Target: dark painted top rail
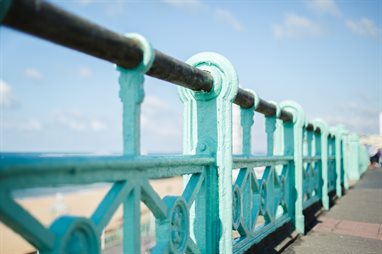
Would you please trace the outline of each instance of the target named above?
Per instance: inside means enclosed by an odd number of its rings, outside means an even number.
[[[6,26],[47,40],[114,63],[125,68],[134,68],[142,61],[143,53],[136,41],[79,17],[43,0],[0,0],[3,10],[0,11],[0,20],[2,12],[4,16],[2,22]],[[197,91],[210,91],[213,85],[213,77],[208,73],[200,70],[176,59],[166,55],[156,49],[154,62],[150,70],[145,74]],[[244,108],[249,108],[253,107],[255,99],[251,93],[240,88],[236,97],[234,103]],[[277,110],[275,105],[264,100],[260,99],[256,111],[268,116],[274,116]],[[291,121],[293,118],[292,114],[284,110],[280,112],[280,119],[286,121]]]

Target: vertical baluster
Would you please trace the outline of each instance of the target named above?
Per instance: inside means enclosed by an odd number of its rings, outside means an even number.
[[[350,170],[349,166],[352,165],[350,161],[351,157],[350,158],[349,153],[345,152],[348,151],[348,147],[349,132],[345,129],[343,125],[340,125],[341,141],[340,147],[341,151],[341,186],[345,192],[349,187],[349,182],[348,182]],[[357,163],[354,165],[358,165],[358,161],[354,162]],[[357,152],[353,155],[356,156]],[[358,151],[356,147],[354,149]]]
[[[242,203],[241,212],[240,216],[244,218],[243,219],[248,230],[252,231],[255,226],[256,221],[258,213],[257,209],[254,210],[253,197],[253,188],[258,188],[258,184],[257,181],[253,181],[251,176],[255,174],[253,168],[241,168],[239,174],[238,179],[242,177],[247,176],[247,186],[242,191]],[[254,121],[255,110],[259,102],[259,98],[257,94],[251,90],[247,90],[252,94],[254,98],[254,106],[248,109],[240,108],[240,120],[243,134],[242,139],[242,154],[250,156],[251,154],[251,145],[252,137],[251,132]],[[239,227],[239,232],[241,230]],[[240,233],[243,234],[243,232]]]
[[[242,108],[240,108],[241,122],[242,131],[243,135],[242,138],[242,151],[243,155],[250,155],[251,153],[251,129],[254,123],[254,115],[255,113],[253,108],[248,109]]]
[[[269,170],[270,170],[269,182],[267,183],[269,192],[267,195],[269,210],[272,222],[274,221],[276,214],[276,210],[278,205],[280,194],[280,189],[275,190],[275,180],[276,182],[275,175],[277,174],[275,166],[271,166]],[[265,119],[265,126],[267,138],[267,156],[274,156],[274,140],[276,127],[277,119],[280,113],[280,109],[277,103],[269,101],[276,106],[277,110],[276,114],[273,116],[267,116]]]
[[[314,154],[312,153],[313,141],[313,131],[309,130],[306,130],[307,144],[306,142],[307,148],[307,156],[310,157]]]
[[[141,104],[143,100],[144,96],[144,91],[143,87],[144,77],[142,73],[134,71],[126,70],[119,68],[118,69],[120,72],[120,76],[119,80],[120,86],[120,90],[119,94],[123,107],[123,118],[122,122],[123,126],[123,154],[133,156],[140,154],[140,114]]]
[[[133,190],[129,194],[123,204],[123,253],[127,254],[128,253],[141,253],[141,243],[140,220],[140,201],[141,191],[139,186],[135,186]]]
[[[274,133],[276,129],[276,117],[274,116],[267,116],[265,119],[266,130],[267,140],[267,156],[272,156],[274,153]]]
[[[252,184],[256,184],[251,179],[251,175],[253,172],[253,168],[245,168],[241,169],[239,174],[248,176],[247,180],[247,184],[242,193],[242,211],[241,216],[243,219],[249,230],[251,230],[257,214],[253,214],[253,201]],[[241,118],[240,117],[241,123],[243,136],[242,137],[242,151],[243,155],[251,155],[251,129],[254,122],[254,111],[252,108],[248,109],[240,108]],[[242,176],[240,175],[238,178]]]
[[[191,139],[185,140],[184,149],[185,153],[193,153],[208,154],[216,158],[215,165],[211,165],[205,172],[205,181],[202,191],[206,194],[198,196],[195,202],[195,211],[193,215],[191,212],[191,220],[190,224],[194,224],[194,235],[196,243],[200,249],[201,253],[232,253],[232,237],[231,233],[232,225],[232,102],[237,93],[238,85],[238,79],[235,70],[228,60],[218,54],[212,53],[201,53],[188,60],[188,64],[209,72],[210,72],[214,79],[214,86],[210,93],[196,92],[183,88],[179,88],[179,94],[185,108],[185,116],[184,123],[189,126],[185,128],[185,136]]]
[[[355,171],[356,178],[358,181],[359,177],[358,166],[358,162],[357,158],[356,158],[354,162],[351,161],[352,157],[350,156],[349,155],[350,147],[350,142],[352,134],[350,134],[344,129],[342,129],[342,140],[341,144],[342,162],[342,167],[341,169],[344,175],[342,181],[344,191],[348,190],[349,186],[350,175],[352,171],[351,167],[355,161],[356,164]],[[357,152],[353,156],[357,156],[358,150],[358,140],[354,140],[355,149]]]
[[[306,161],[307,167],[305,168],[304,166],[304,175],[305,177],[303,179],[305,187],[305,194],[307,194],[308,198],[308,199],[312,198],[314,187],[315,182],[314,175],[315,165],[314,161],[308,161],[307,163]],[[304,131],[306,135],[306,140],[307,156],[310,157],[313,155],[313,131],[311,130],[307,130],[306,126],[305,128],[304,126]]]
[[[286,197],[285,203],[286,202],[288,210],[288,215],[293,218],[295,217],[295,194],[294,196],[295,190],[295,171],[293,166],[294,162],[290,162],[288,166],[288,182],[284,183],[287,184],[288,188],[286,188],[287,192],[283,195]],[[283,154],[286,156],[293,156],[294,154],[294,126],[293,122],[284,122],[282,123],[283,127],[283,148],[284,146]]]
[[[331,182],[332,188],[336,189],[337,179],[337,164],[336,153],[337,155],[336,146],[336,137],[334,133],[332,131],[331,137],[332,135],[331,141],[332,155],[334,158],[331,163],[332,163],[331,170],[330,175],[331,173]]]
[[[322,203],[325,210],[329,210],[329,197],[328,193],[329,181],[330,179],[328,175],[328,157],[329,153],[328,148],[328,128],[327,124],[323,121],[319,119],[317,119],[313,121],[313,122],[316,127],[320,128],[320,133],[318,143],[317,141],[316,146],[319,146],[316,151],[316,154],[321,156],[321,166],[320,164],[321,171],[320,176],[320,180],[322,183],[321,185],[322,187],[320,192],[321,194]]]
[[[144,90],[143,86],[144,80],[144,73],[151,68],[154,58],[154,52],[149,42],[143,37],[137,34],[128,34],[127,36],[136,40],[139,42],[144,52],[143,60],[140,65],[133,69],[126,69],[119,67],[116,68],[120,73],[119,81],[120,87],[119,95],[123,106],[123,154],[127,156],[136,156],[140,155],[140,112],[141,106],[144,96]],[[140,187],[137,181],[133,181],[136,185],[134,188],[129,194],[123,204],[123,252],[126,254],[141,252],[140,225],[140,198],[141,192]]]
[[[316,193],[315,195],[321,198],[322,198],[322,152],[321,147],[322,149],[321,140],[321,132],[314,128],[315,129],[314,134],[314,155],[321,158],[315,162],[315,189]]]
[[[294,219],[296,230],[301,233],[304,233],[305,229],[304,227],[303,202],[303,145],[303,129],[305,122],[305,114],[301,106],[295,102],[291,101],[286,101],[279,104],[282,110],[284,109],[290,111],[293,115],[293,141],[294,171],[295,185],[296,195],[295,200]]]
[[[342,195],[342,172],[343,155],[342,152],[343,152],[341,147],[342,145],[342,137],[341,126],[336,126],[338,127],[332,128],[332,132],[334,133],[335,137],[335,142],[334,146],[335,146],[336,166],[336,177],[337,175],[336,182],[336,193],[337,197],[341,197]]]

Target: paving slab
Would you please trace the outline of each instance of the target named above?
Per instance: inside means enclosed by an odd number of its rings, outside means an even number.
[[[382,241],[375,239],[364,238],[353,236],[330,233],[321,232],[313,231],[307,235],[302,237],[296,241],[283,252],[283,254],[325,254],[329,253],[342,254],[382,254]]]
[[[303,254],[307,253],[312,254],[324,254],[328,253],[345,254],[358,254],[362,253],[369,254],[382,254],[382,169],[375,169],[373,170],[368,170],[357,184],[346,193],[346,195],[339,199],[331,209],[318,218],[316,226],[306,235],[301,237],[286,249],[283,253],[288,254]]]

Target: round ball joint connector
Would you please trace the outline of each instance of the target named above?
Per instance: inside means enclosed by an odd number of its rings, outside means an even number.
[[[146,73],[151,67],[154,61],[155,57],[155,51],[150,42],[143,36],[137,33],[129,33],[125,35],[125,36],[138,42],[143,52],[143,58],[141,63],[136,67],[132,69],[127,70],[140,72],[142,73]],[[125,70],[125,69],[119,66],[115,67],[119,70]]]
[[[166,196],[163,200],[167,207],[167,220],[159,222],[158,226],[157,232],[162,232],[161,237],[164,242],[159,244],[163,244],[168,247],[159,249],[166,249],[169,253],[178,254],[184,253],[186,249],[189,237],[189,232],[190,228],[189,223],[189,214],[186,202],[183,197],[171,196]]]
[[[59,218],[53,223],[51,227],[51,231],[56,234],[56,243],[54,249],[52,253],[57,254],[100,254],[100,246],[99,237],[96,230],[94,223],[90,220],[86,218],[74,217],[68,216],[64,216]]]
[[[199,69],[210,73],[213,78],[214,82],[213,87],[210,92],[196,92],[186,88],[180,87],[178,88],[178,92],[181,99],[184,102],[192,100],[203,101],[208,101],[213,99],[217,97],[227,100],[233,101],[237,93],[238,89],[238,77],[235,69],[228,59],[223,56],[213,52],[203,52],[193,56],[185,62],[190,65]]]

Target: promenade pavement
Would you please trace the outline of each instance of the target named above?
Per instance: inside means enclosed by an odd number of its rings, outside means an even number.
[[[382,254],[382,168],[377,169],[368,170],[356,185],[349,189],[347,193],[341,198],[336,203],[330,210],[319,217],[317,223],[307,235],[301,237],[283,251],[283,254],[324,254],[328,253],[345,254]]]

